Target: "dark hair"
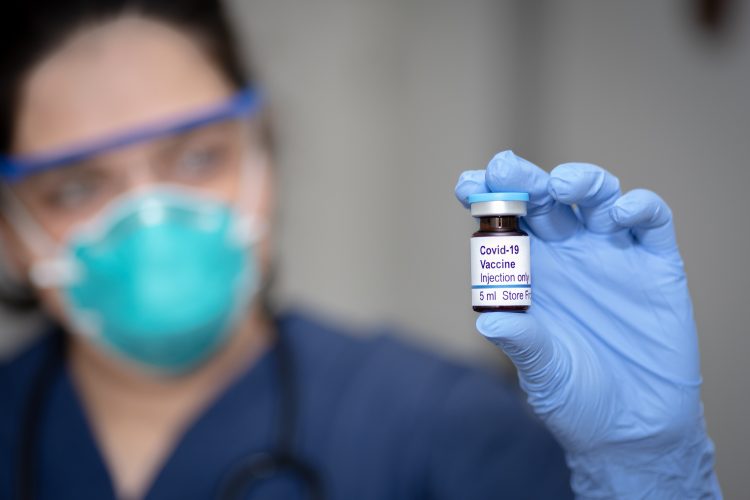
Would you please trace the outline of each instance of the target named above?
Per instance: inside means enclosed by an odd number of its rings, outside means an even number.
[[[75,32],[89,25],[108,21],[127,14],[135,14],[166,23],[191,35],[203,46],[219,70],[223,72],[230,82],[239,87],[251,83],[236,49],[236,44],[220,0],[10,0],[10,7],[3,6],[3,13],[0,18],[0,153],[7,153],[10,149],[21,89],[28,74],[39,62]]]
[[[124,15],[133,14],[165,23],[187,33],[197,41],[228,80],[239,88],[254,83],[237,50],[237,45],[220,0],[5,0],[0,17],[0,154],[8,154],[12,144],[20,97],[25,80],[34,67],[68,38],[87,26],[113,20]],[[36,307],[36,300],[31,290],[16,290],[5,283],[0,283],[0,302],[14,309],[30,309]],[[263,139],[268,147],[272,147],[270,126],[265,116],[262,128]]]

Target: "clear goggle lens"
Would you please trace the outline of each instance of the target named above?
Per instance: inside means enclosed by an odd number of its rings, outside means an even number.
[[[56,237],[60,237],[74,227],[92,218],[112,200],[137,186],[155,184],[168,184],[188,187],[210,193],[233,194],[241,183],[246,154],[257,123],[249,119],[257,115],[260,105],[258,94],[246,89],[224,102],[188,115],[102,139],[83,146],[51,154],[22,158],[0,158],[0,176],[23,201],[32,215]]]

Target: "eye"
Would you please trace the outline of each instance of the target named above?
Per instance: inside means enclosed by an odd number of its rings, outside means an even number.
[[[49,190],[44,197],[46,205],[54,209],[66,210],[73,211],[87,208],[98,198],[101,193],[102,189],[101,183],[98,179],[87,176],[76,176],[76,177],[62,180],[54,187]]]
[[[211,144],[207,145],[195,145],[185,148],[177,154],[173,166],[173,172],[176,176],[184,178],[200,178],[211,174],[225,165],[228,154],[225,147],[219,144]]]

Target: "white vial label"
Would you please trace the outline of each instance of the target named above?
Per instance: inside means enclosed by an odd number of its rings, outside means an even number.
[[[490,237],[471,237],[471,268],[472,306],[496,307],[501,306],[529,306],[531,302],[530,245],[528,236],[494,236]]]

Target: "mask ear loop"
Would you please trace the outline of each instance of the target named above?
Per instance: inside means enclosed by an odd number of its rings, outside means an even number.
[[[248,151],[240,167],[240,185],[238,207],[238,220],[233,229],[232,237],[239,244],[243,246],[249,246],[258,242],[268,229],[267,221],[260,214],[262,184],[268,174],[268,166],[265,161],[261,161],[259,166],[253,165],[253,158]]]
[[[8,216],[9,223],[17,233],[23,244],[33,256],[33,261],[29,271],[29,278],[33,284],[40,288],[57,288],[78,281],[80,277],[80,270],[71,259],[61,256],[58,250],[59,246],[41,226],[21,200],[17,196],[6,184],[0,184],[0,190],[4,199],[4,208]]]

